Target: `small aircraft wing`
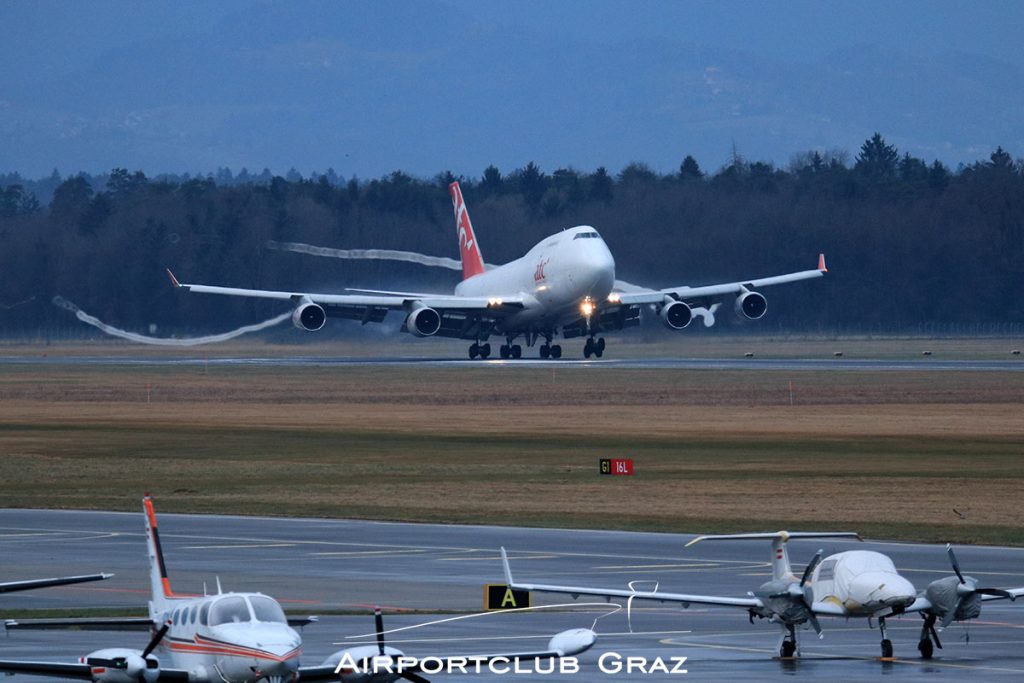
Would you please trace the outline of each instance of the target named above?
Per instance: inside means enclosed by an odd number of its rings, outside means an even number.
[[[48,587],[104,580],[112,577],[115,574],[105,573],[98,574],[42,579],[18,581],[0,583],[0,593],[13,592]]]
[[[85,617],[87,618],[53,619],[26,619],[22,620],[12,619],[5,620],[4,625],[6,630],[58,630],[65,629],[88,630],[150,630],[156,626],[149,617],[103,617],[97,618]]]
[[[755,597],[740,598],[652,591],[637,591],[625,589],[611,589],[561,585],[523,583],[514,581],[512,575],[505,548],[501,548],[501,552],[506,582],[511,588],[533,592],[545,592],[571,595],[574,599],[581,595],[597,596],[607,598],[637,599],[664,602],[679,603],[685,608],[693,604],[749,609],[763,607],[762,601]]]
[[[0,671],[8,675],[21,674],[44,676],[55,678],[86,680],[90,681],[94,680],[94,665],[83,663],[67,663],[34,661],[0,660]],[[161,667],[157,683],[186,683],[190,680],[188,671],[176,669],[166,669]]]
[[[662,303],[666,296],[692,304],[703,305],[716,298],[734,294],[739,294],[757,288],[821,277],[828,272],[823,254],[819,254],[818,268],[814,269],[773,276],[735,282],[694,287],[682,286],[639,292],[624,292],[617,294],[618,301],[625,305],[655,303]]]

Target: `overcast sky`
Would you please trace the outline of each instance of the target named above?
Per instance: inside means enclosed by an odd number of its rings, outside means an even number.
[[[792,2],[525,0],[506,2],[423,0],[416,2],[58,2],[7,0],[0,4],[0,169],[35,177],[53,170],[97,172],[121,165],[149,173],[271,167],[274,172],[326,170],[369,178],[398,169],[425,176],[447,169],[475,176],[490,162],[508,171],[534,159],[547,171],[559,166],[620,168],[630,161],[644,161],[662,172],[672,170],[687,153],[713,169],[726,161],[734,145],[743,155],[784,165],[794,153],[810,149],[855,148],[876,130],[905,151],[953,164],[984,158],[998,144],[1024,156],[1024,52],[1021,48],[1024,1]]]

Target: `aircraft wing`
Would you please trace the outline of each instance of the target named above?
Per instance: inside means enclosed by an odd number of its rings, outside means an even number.
[[[64,629],[87,630],[150,630],[156,626],[149,617],[103,617],[97,618],[85,617],[87,618],[51,619],[26,619],[22,620],[12,619],[5,620],[4,625],[6,630],[59,630]]]
[[[637,599],[663,602],[679,603],[685,608],[692,604],[741,608],[746,609],[764,607],[762,601],[755,597],[746,597],[740,598],[654,591],[637,591],[626,589],[610,589],[563,585],[538,584],[514,582],[505,549],[501,548],[501,552],[506,582],[511,588],[533,592],[545,592],[571,595],[574,599],[582,594],[607,598]]]
[[[625,292],[617,294],[618,301],[625,305],[660,303],[668,296],[691,304],[705,305],[715,298],[741,293],[757,288],[821,277],[827,272],[823,254],[819,254],[818,268],[780,275],[727,283],[693,287],[689,286],[682,286],[639,292]]]
[[[21,591],[39,588],[72,584],[79,583],[97,581],[111,578],[114,574],[105,573],[97,574],[57,578],[29,580],[0,583],[0,593]]]
[[[93,666],[85,663],[71,663],[7,660],[0,660],[0,671],[8,675],[22,674],[93,681]],[[173,682],[188,683],[190,674],[185,670],[167,669],[161,668],[157,682]]]
[[[436,336],[470,339],[486,338],[497,321],[523,309],[527,302],[522,295],[503,297],[467,297],[448,294],[379,291],[375,290],[348,290],[353,293],[341,294],[237,288],[197,284],[181,283],[168,271],[172,283],[176,288],[191,292],[285,301],[297,306],[311,303],[322,307],[326,316],[360,321],[364,324],[383,321],[389,311],[410,312],[421,305],[435,310],[441,315],[441,324]]]

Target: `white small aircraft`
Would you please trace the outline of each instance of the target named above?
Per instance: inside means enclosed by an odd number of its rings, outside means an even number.
[[[538,356],[557,359],[562,355],[561,345],[551,343],[559,333],[566,339],[585,336],[584,357],[602,357],[606,345],[602,333],[638,325],[642,306],[653,306],[665,325],[674,330],[684,330],[697,315],[707,328],[715,323],[715,313],[723,301],[731,299],[740,318],[759,319],[767,312],[767,300],[755,288],[819,277],[827,272],[822,254],[815,269],[768,277],[699,287],[679,286],[659,290],[617,291],[613,256],[594,227],[580,225],[546,238],[519,259],[487,270],[457,181],[450,186],[464,278],[451,294],[439,294],[352,289],[349,294],[337,294],[249,289],[180,283],[168,269],[172,284],[185,291],[289,301],[295,306],[292,318],[295,327],[309,331],[321,330],[329,316],[357,320],[364,324],[383,321],[389,311],[400,311],[406,318],[402,329],[417,337],[441,336],[470,340],[469,358],[488,358],[492,350],[488,340],[492,334],[506,338],[499,350],[501,358],[521,358],[523,348],[515,342],[521,335],[529,348],[543,337]]]
[[[822,559],[822,550],[818,551],[798,579],[791,569],[786,544],[789,539],[860,537],[852,532],[780,532],[700,536],[687,543],[687,547],[701,541],[770,539],[772,554],[772,579],[744,597],[725,597],[664,592],[597,588],[575,586],[514,582],[504,547],[501,551],[507,585],[520,590],[568,594],[575,598],[582,595],[618,598],[678,603],[686,608],[693,604],[739,608],[747,611],[750,619],[763,618],[780,625],[782,632],[778,646],[781,657],[792,657],[798,650],[796,626],[807,623],[822,638],[818,616],[877,618],[880,630],[882,658],[892,658],[893,646],[886,634],[885,619],[917,611],[924,619],[918,647],[923,658],[928,659],[933,656],[933,645],[942,648],[934,625],[941,618],[940,631],[954,621],[976,618],[980,614],[982,601],[1014,598],[1024,595],[1024,587],[1009,590],[978,587],[975,579],[963,576],[951,547],[946,549],[956,575],[935,580],[919,595],[909,580],[899,574],[890,558],[878,552],[858,550],[840,552]]]
[[[173,593],[168,578],[151,498],[143,498],[152,594],[148,618],[7,621],[7,628],[57,628],[61,627],[128,628],[147,626],[154,632],[146,649],[108,648],[92,652],[75,663],[0,660],[0,672],[89,680],[99,683],[154,683],[173,680],[184,683],[281,683],[301,681],[337,681],[341,683],[392,683],[401,678],[417,683],[428,682],[413,669],[391,674],[388,665],[404,656],[400,650],[384,646],[381,616],[377,614],[378,644],[352,647],[334,652],[320,666],[300,666],[302,639],[292,626],[308,624],[316,618],[289,620],[276,600],[260,593],[221,592],[219,581],[217,595],[185,596]],[[593,645],[597,636],[590,629],[574,629],[554,635],[546,651],[495,655],[432,658],[443,662],[449,659],[484,660],[501,657],[524,659],[554,658],[579,654]],[[343,669],[340,662],[356,662],[362,665]],[[378,673],[368,665],[371,661],[380,668]],[[152,655],[159,651],[163,661]]]

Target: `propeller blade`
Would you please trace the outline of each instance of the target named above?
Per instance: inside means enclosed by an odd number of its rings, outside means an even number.
[[[959,596],[952,608],[945,613],[940,625],[940,630],[944,630],[946,628],[955,620],[956,614],[960,608],[962,600]]]
[[[959,564],[952,548],[951,544],[947,544],[946,548],[952,567],[961,584],[967,583],[966,582],[961,572]]]
[[[1012,593],[1006,590],[995,588],[977,588],[974,592],[979,594],[986,595],[997,596],[1009,599],[1014,602],[1016,596]]]
[[[380,606],[375,606],[374,614],[377,637],[377,642],[380,655],[384,656],[385,652],[384,630],[382,614]]]
[[[170,627],[170,622],[166,622],[156,633],[142,653],[142,658],[146,659],[158,645],[167,633]]]
[[[818,620],[816,616],[813,612],[808,612],[808,620],[817,635],[819,639],[823,638],[823,634],[822,629]]]
[[[939,637],[934,625],[934,620],[928,624],[928,627],[936,646],[940,649],[942,649],[942,645],[940,641]]]
[[[801,588],[802,588],[810,577],[823,555],[823,549],[819,549],[805,569],[799,584]]]

